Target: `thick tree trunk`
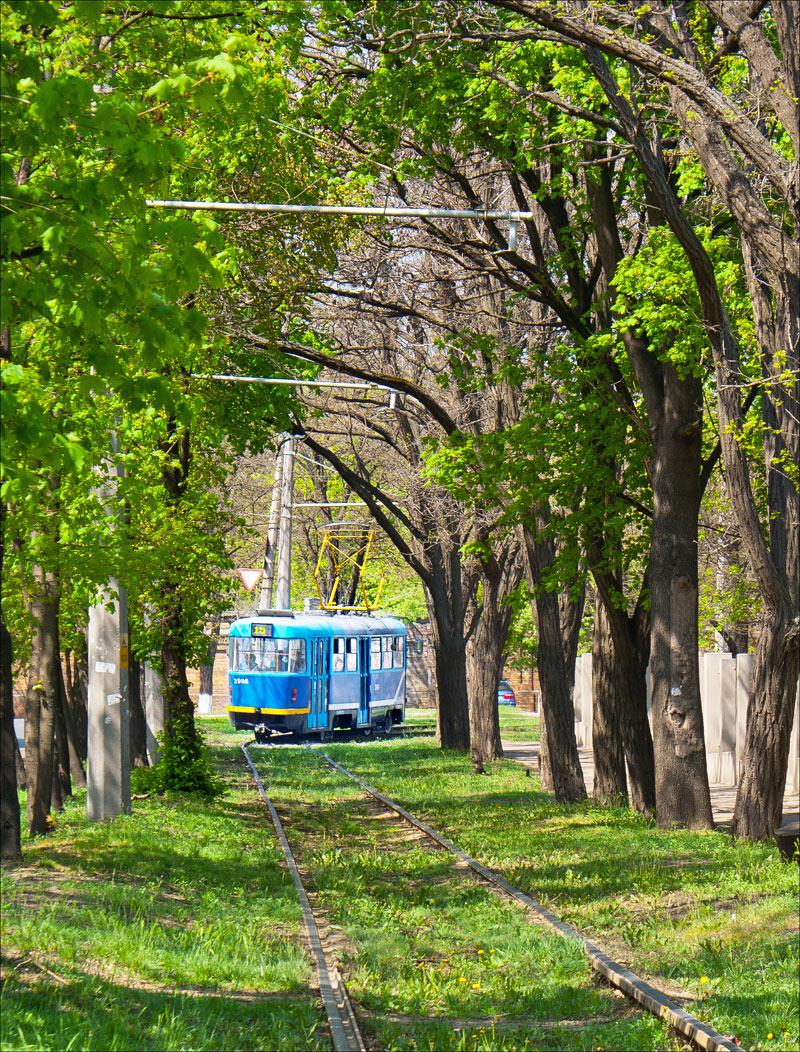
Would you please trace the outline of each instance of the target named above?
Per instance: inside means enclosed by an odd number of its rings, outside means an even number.
[[[474,764],[482,764],[502,757],[497,698],[498,685],[502,669],[502,644],[498,647],[488,631],[474,633],[467,648],[467,683],[469,700],[470,756]]]
[[[54,749],[55,734],[54,725],[59,673],[58,626],[59,595],[54,573],[34,567],[34,588],[27,597],[27,606],[33,625],[29,678],[25,702],[25,762],[28,791],[27,800],[28,831],[32,836],[48,833],[53,781]]]
[[[13,698],[12,641],[5,623],[0,617],[0,857],[3,862],[12,862],[21,859],[21,833],[20,810],[16,772],[16,758],[18,750],[14,728]]]
[[[502,673],[505,645],[511,621],[511,608],[507,600],[518,585],[522,574],[522,562],[517,544],[510,539],[496,555],[487,549],[486,555],[475,556],[472,568],[479,576],[480,593],[476,590],[470,606],[470,618],[473,624],[467,647],[467,673],[469,702],[471,757],[474,763],[479,764],[502,757],[497,698],[498,684]]]
[[[131,654],[129,660],[128,694],[130,717],[130,743],[131,767],[145,767],[149,765],[147,752],[146,731],[146,721],[142,697],[142,675],[141,662]]]
[[[755,262],[755,253],[747,246],[744,254],[764,372],[762,410],[769,519],[769,563],[761,550],[762,538],[746,518],[742,507],[743,541],[755,570],[766,608],[754,655],[741,775],[732,829],[736,836],[768,841],[781,823],[784,789],[800,667],[800,493],[785,465],[800,465],[800,289],[787,272],[780,277],[785,286],[778,292]],[[726,398],[724,408],[727,417],[735,415],[738,406]],[[738,452],[728,444],[723,446],[729,461]]]
[[[698,629],[697,528],[701,495],[700,474],[702,446],[702,392],[700,379],[679,376],[672,364],[661,363],[663,413],[651,413],[659,418],[651,430],[653,446],[653,517],[651,538],[650,579],[652,636],[650,669],[656,780],[656,814],[659,827],[713,828],[701,706],[697,641]]]
[[[546,524],[542,515],[537,521],[538,537],[527,524],[521,527],[522,548],[525,571],[529,586],[535,597],[533,609],[538,636],[538,665],[542,694],[542,722],[546,730],[546,740],[540,744],[540,751],[547,751],[555,796],[562,803],[584,799],[587,795],[575,737],[572,685],[568,680],[558,597],[546,588],[544,579],[546,572],[553,564],[554,554],[552,541],[541,533]]]
[[[789,754],[789,747],[800,668],[800,629],[799,622],[769,611],[765,619],[754,655],[741,778],[737,794],[732,830],[737,837],[761,840],[771,839],[781,823]]]
[[[595,598],[592,650],[592,738],[594,761],[593,801],[601,805],[622,803],[627,797],[625,758],[621,736],[623,687],[617,677],[613,638],[604,604],[598,593]]]
[[[614,678],[618,688],[618,697],[620,730],[627,767],[631,807],[638,812],[654,817],[656,803],[654,753],[652,736],[647,712],[647,668],[650,651],[650,619],[641,594],[632,617],[615,602],[615,596],[621,592],[621,584],[609,573],[594,571],[596,587],[603,603],[613,640],[612,658],[614,666]]]
[[[437,740],[442,747],[466,752],[470,746],[469,712],[466,671],[466,648],[461,594],[455,595],[438,574],[434,579],[433,591],[426,588],[431,625],[437,683]]]
[[[200,741],[196,731],[193,704],[189,693],[182,610],[177,588],[172,585],[165,585],[162,590],[163,611],[161,656],[165,713],[165,735],[170,738],[179,729],[182,743],[187,752],[186,759],[190,761],[199,757],[201,753]]]

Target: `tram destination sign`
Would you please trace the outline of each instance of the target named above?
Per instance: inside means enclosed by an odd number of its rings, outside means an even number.
[[[251,626],[251,637],[272,637],[274,632],[274,627],[272,624],[254,623]]]

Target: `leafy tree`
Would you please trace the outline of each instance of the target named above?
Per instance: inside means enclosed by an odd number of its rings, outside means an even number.
[[[529,0],[492,0],[493,6],[513,13],[516,31],[532,37],[554,32],[582,50],[645,174],[651,198],[683,249],[695,280],[714,362],[722,459],[743,542],[764,603],[764,616],[755,653],[742,776],[734,817],[734,831],[741,837],[768,839],[780,821],[800,656],[800,550],[795,542],[800,509],[797,476],[800,454],[800,257],[797,245],[797,223],[800,216],[799,122],[800,74],[796,6],[779,0],[753,8],[745,3],[650,4],[633,12],[625,5],[609,3],[593,7],[594,18],[586,19],[586,3],[568,3],[559,8]],[[690,145],[717,197],[729,213],[739,237],[758,351],[764,442],[768,497],[765,515],[756,502],[743,432],[746,397],[742,382],[746,361],[742,339],[730,317],[709,254],[664,172],[655,145],[649,138],[612,63],[619,58],[648,79],[667,115]],[[670,705],[656,698],[657,711]],[[765,128],[763,113],[770,113],[771,123]]]

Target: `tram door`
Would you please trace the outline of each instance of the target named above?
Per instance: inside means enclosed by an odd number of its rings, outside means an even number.
[[[363,725],[370,722],[370,694],[371,690],[370,669],[371,656],[370,645],[370,637],[359,637],[359,669],[360,691],[359,701],[358,724]]]
[[[311,692],[309,722],[309,728],[326,727],[328,720],[328,693],[329,685],[327,640],[315,639],[311,641]]]

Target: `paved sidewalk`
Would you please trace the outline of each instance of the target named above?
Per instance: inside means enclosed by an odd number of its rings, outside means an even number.
[[[724,826],[732,820],[736,794],[736,787],[712,785],[710,789],[714,821],[717,826]],[[505,757],[521,763],[529,768],[538,770],[538,743],[502,742]],[[594,763],[592,750],[583,748],[578,748],[588,794],[592,793],[594,777]],[[788,794],[784,796],[783,815],[783,823],[793,818],[797,818],[800,811],[800,796],[796,794]]]

